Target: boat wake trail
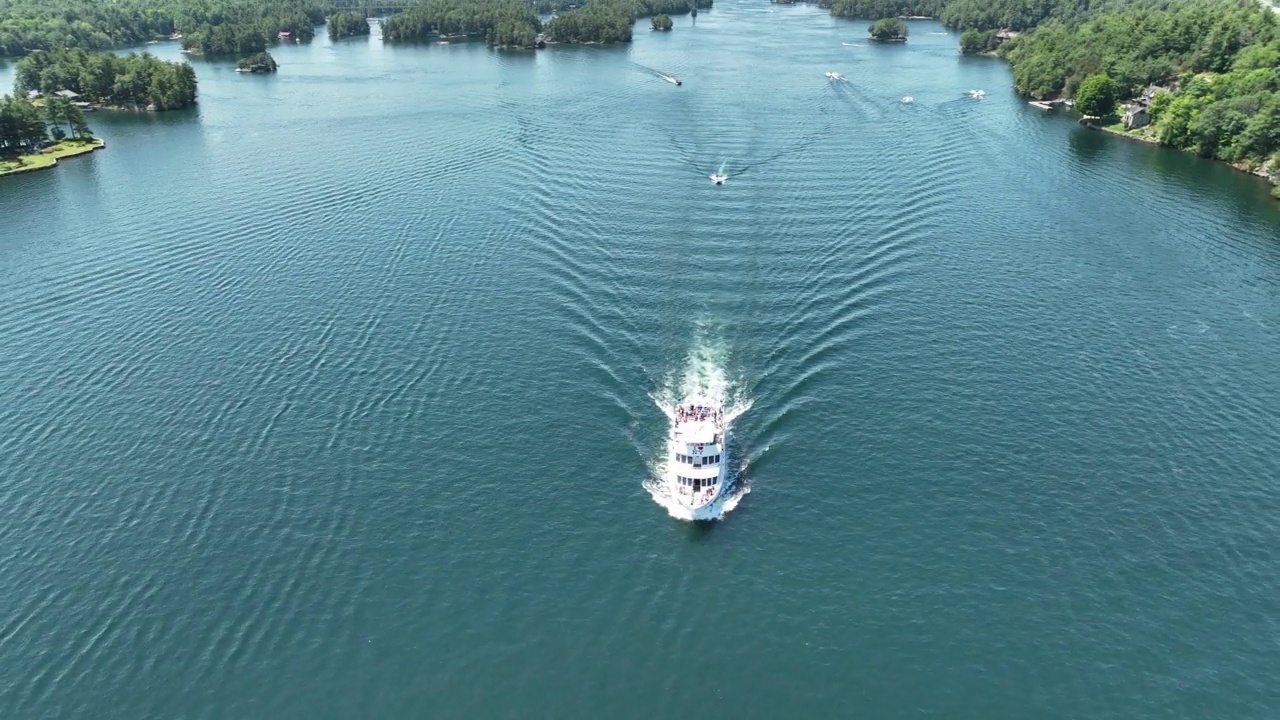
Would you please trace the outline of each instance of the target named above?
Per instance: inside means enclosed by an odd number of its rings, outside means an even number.
[[[750,409],[751,401],[740,383],[733,382],[725,370],[729,354],[726,344],[699,338],[691,349],[682,370],[664,377],[660,388],[650,395],[657,407],[674,423],[675,408],[691,399],[697,399],[723,408],[729,472],[729,485],[712,507],[712,519],[719,519],[737,507],[743,496],[750,492],[749,485],[745,482],[744,467],[734,442],[731,427],[732,421]],[[668,472],[667,462],[672,453],[669,435],[665,440],[661,451],[650,464],[650,476],[643,485],[656,503],[665,508],[672,517],[680,518],[679,506],[669,494],[666,480]]]
[[[630,64],[642,71],[655,76],[675,85],[682,85],[681,81],[672,74],[643,65],[632,60]]]

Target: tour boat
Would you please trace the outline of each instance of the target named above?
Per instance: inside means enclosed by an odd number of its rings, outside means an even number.
[[[719,516],[716,507],[728,484],[726,431],[723,410],[714,403],[694,400],[677,408],[673,418],[668,446],[667,483],[674,513],[686,520],[711,520]]]
[[[826,72],[825,75],[826,78],[833,81],[837,81],[844,80],[844,76],[840,73],[836,72]]]
[[[911,96],[904,96],[901,101],[904,104],[911,104],[914,102],[914,98]]]
[[[728,179],[729,176],[717,173],[709,176],[710,180],[717,185],[723,185]]]

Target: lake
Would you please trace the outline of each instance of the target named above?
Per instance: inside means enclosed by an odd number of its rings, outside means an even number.
[[[906,45],[867,45],[867,23],[832,20],[824,10],[747,1],[676,19],[673,33],[650,33],[642,19],[632,45],[501,52],[476,44],[385,45],[375,38],[277,48],[278,76],[237,76],[232,62],[196,59],[200,106],[191,112],[89,115],[108,149],[48,171],[0,180],[0,704],[3,718],[777,718],[1275,718],[1280,700],[1280,209],[1258,179],[1207,161],[1083,129],[1018,99],[1003,61],[957,56],[957,38],[933,22],[913,22]],[[720,522],[697,526],[672,519],[647,489],[661,466],[667,422],[659,402],[690,386],[711,387],[744,410],[733,428],[742,499]]]

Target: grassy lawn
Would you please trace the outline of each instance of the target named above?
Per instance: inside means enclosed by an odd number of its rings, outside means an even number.
[[[70,157],[87,153],[104,146],[104,141],[95,138],[88,140],[67,140],[49,147],[34,155],[21,155],[16,157],[0,158],[0,175],[15,172],[22,172],[44,168],[55,165],[59,158]]]

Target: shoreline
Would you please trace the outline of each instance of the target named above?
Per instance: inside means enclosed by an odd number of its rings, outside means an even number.
[[[19,155],[16,160],[36,160],[34,164],[25,164],[6,170],[0,170],[0,177],[8,176],[56,168],[60,160],[85,155],[107,147],[105,141],[100,138],[94,138],[88,142],[73,142],[69,147],[66,141],[61,142],[34,155]],[[13,161],[0,161],[0,163],[8,163]]]
[[[1085,127],[1111,135],[1120,137],[1154,146],[1163,149],[1177,152],[1195,157],[1202,157],[1187,150],[1163,145],[1156,139],[1147,135],[1137,134],[1124,130],[1118,130],[1112,127],[1081,122]],[[1265,165],[1252,169],[1242,163],[1234,163],[1214,158],[1201,158],[1230,167],[1238,171],[1258,177],[1273,187],[1272,194],[1280,200],[1280,176],[1274,176],[1266,170]]]

